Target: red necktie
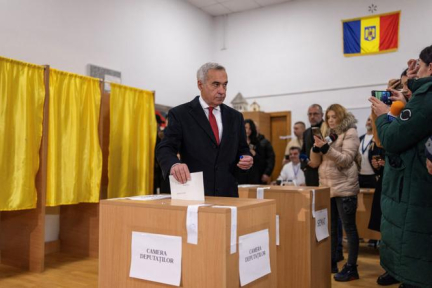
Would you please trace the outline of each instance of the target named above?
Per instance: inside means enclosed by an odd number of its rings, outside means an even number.
[[[217,144],[219,144],[219,133],[217,123],[214,115],[213,114],[213,107],[209,107],[209,121],[215,137],[216,139]]]

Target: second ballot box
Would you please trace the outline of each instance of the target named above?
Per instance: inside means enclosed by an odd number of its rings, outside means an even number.
[[[278,287],[315,288],[327,288],[331,287],[331,241],[330,236],[318,242],[315,231],[316,223],[313,212],[327,210],[327,228],[330,235],[330,189],[325,187],[267,186],[248,185],[244,187],[239,186],[239,194],[240,198],[257,198],[272,199],[276,201],[276,212],[279,224],[279,244],[277,247]],[[266,188],[258,192],[257,188]]]
[[[237,242],[243,237],[258,232],[265,232],[268,240],[269,264],[271,272],[249,283],[243,287],[269,288],[276,287],[277,275],[275,218],[276,206],[274,200],[264,200],[212,197],[205,197],[205,203],[213,206],[202,206],[198,208],[197,219],[197,244],[189,244],[189,231],[186,224],[190,205],[195,205],[203,202],[165,199],[146,201],[135,201],[122,199],[116,200],[102,200],[100,206],[100,242],[99,265],[99,287],[176,287],[170,285],[148,280],[139,279],[132,277],[133,253],[132,249],[134,233],[167,237],[177,237],[182,255],[181,260],[181,279],[179,287],[204,288],[217,288],[240,287],[239,264],[239,252],[242,244]],[[141,255],[137,261],[143,261],[153,258],[160,261],[170,253],[159,249],[146,249]],[[250,249],[251,256],[245,257],[246,261],[252,261],[254,257],[264,256],[263,252],[259,246],[257,249]],[[232,232],[233,228],[233,210],[229,207],[235,207],[237,215],[235,231],[237,235],[233,246]],[[159,277],[161,273],[166,273],[168,278],[168,271],[160,269],[147,277]],[[168,258],[162,261],[175,261]],[[236,250],[234,254],[232,248]]]

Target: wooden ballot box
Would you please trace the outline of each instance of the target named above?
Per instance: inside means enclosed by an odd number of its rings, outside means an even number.
[[[198,214],[198,245],[187,243],[187,233],[186,222],[188,205],[195,205],[203,202],[181,200],[161,199],[149,201],[117,200],[101,200],[100,205],[100,239],[99,262],[99,286],[104,288],[113,287],[174,287],[170,285],[129,277],[131,262],[131,244],[132,232],[140,232],[176,236],[181,236],[182,264],[180,287],[201,288],[217,288],[240,287],[239,274],[239,247],[237,243],[237,251],[231,255],[231,209],[215,208],[208,206],[199,207]],[[237,241],[240,236],[263,230],[268,229],[271,273],[248,284],[243,287],[256,287],[263,288],[276,287],[277,273],[275,228],[276,224],[276,206],[274,200],[263,200],[213,197],[206,197],[205,204],[237,207]]]
[[[371,214],[373,200],[375,189],[365,188],[361,188],[358,197],[358,206],[356,216],[356,221],[358,232],[360,238],[377,240],[381,239],[380,232],[368,229],[368,227]]]
[[[313,190],[315,190],[315,211],[327,208],[328,214],[328,233],[331,234],[330,221],[330,188],[314,187],[276,186],[260,186],[253,187],[239,188],[239,192],[240,198],[256,198],[258,187],[270,187],[270,189],[264,190],[264,199],[276,199],[276,214],[279,215],[279,231],[280,243],[277,247],[277,267],[278,287],[315,288],[324,288],[331,287],[331,236],[318,242],[315,233],[315,220],[312,215]]]

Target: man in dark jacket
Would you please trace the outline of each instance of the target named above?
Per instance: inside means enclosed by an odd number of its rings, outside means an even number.
[[[165,177],[172,175],[178,182],[185,183],[190,179],[190,172],[203,172],[205,196],[215,196],[238,197],[238,190],[235,175],[236,166],[245,171],[250,169],[253,163],[246,140],[244,119],[241,113],[223,104],[226,96],[226,90],[228,81],[226,72],[224,67],[216,63],[206,63],[197,71],[197,83],[202,94],[190,102],[171,109],[168,116],[169,124],[165,130],[164,137],[157,147],[156,155]],[[177,157],[178,153],[181,160]]]
[[[308,110],[308,117],[311,127],[306,129],[303,135],[303,141],[302,154],[305,154],[310,160],[310,151],[313,146],[314,142],[312,131],[312,127],[317,127],[321,128],[323,121],[323,111],[322,107],[318,104],[312,104]],[[318,168],[313,168],[307,165],[304,170],[305,177],[307,186],[319,186]]]

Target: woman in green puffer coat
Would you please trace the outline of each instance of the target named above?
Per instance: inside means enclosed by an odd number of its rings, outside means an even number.
[[[380,249],[381,265],[390,274],[403,283],[405,287],[432,287],[432,175],[428,174],[426,166],[425,144],[432,131],[432,46],[428,46],[421,52],[417,65],[417,79],[410,79],[408,85],[413,94],[410,100],[397,118],[393,120],[386,113],[389,109],[375,98],[370,98],[373,110],[377,116],[376,125],[379,137],[386,152],[386,163],[384,174],[381,203],[382,211],[381,229],[382,241]]]

